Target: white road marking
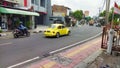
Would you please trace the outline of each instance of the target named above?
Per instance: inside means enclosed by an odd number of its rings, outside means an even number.
[[[30,62],[34,60],[39,59],[39,55],[38,57],[36,57],[32,59],[27,60],[23,62],[13,65],[12,65],[6,68],[13,68],[24,64]]]
[[[63,50],[74,46],[82,43],[94,38],[101,35],[102,33],[101,31],[100,33],[94,36],[82,41],[75,43],[65,47],[55,50],[51,52],[48,53],[50,54],[54,54],[55,53]]]
[[[91,37],[87,39],[76,43],[71,45],[57,50],[50,52],[49,53],[51,54],[65,49],[71,47],[75,45],[77,45],[84,42],[96,37],[100,35],[102,33],[100,33],[95,36]],[[38,57],[36,57],[32,59],[27,60],[23,62],[13,65],[12,65],[6,68],[13,68],[24,64],[30,62],[34,60],[39,59],[39,55]]]
[[[12,44],[12,42],[7,42],[9,43],[4,43],[0,44],[0,46]]]

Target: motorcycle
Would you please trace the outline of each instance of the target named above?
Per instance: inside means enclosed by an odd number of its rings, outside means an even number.
[[[20,36],[24,36],[29,37],[30,35],[30,33],[27,29],[26,32],[24,32],[18,29],[15,29],[13,32],[14,39],[15,38],[19,38]]]

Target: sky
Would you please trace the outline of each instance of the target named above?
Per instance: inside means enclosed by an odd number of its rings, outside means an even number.
[[[104,5],[104,1],[106,0],[51,0],[52,6],[54,4],[59,5],[63,5],[72,9],[72,11],[79,10],[83,10],[83,12],[87,10],[90,12],[90,16],[92,17],[93,16],[97,16],[99,13],[99,8],[101,11],[105,10],[105,6],[107,5]],[[115,0],[111,0],[110,5],[110,7],[113,7],[114,5],[114,1],[119,5],[120,5],[120,0]],[[103,8],[103,6],[104,6],[104,7]]]

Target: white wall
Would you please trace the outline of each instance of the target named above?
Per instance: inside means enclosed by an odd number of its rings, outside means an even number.
[[[62,16],[62,13],[60,12],[53,12],[53,16]]]
[[[71,11],[72,10],[67,9],[67,15],[69,16]]]

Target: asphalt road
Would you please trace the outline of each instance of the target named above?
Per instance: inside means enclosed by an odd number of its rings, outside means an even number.
[[[45,38],[42,33],[35,34],[30,37],[23,38],[3,40],[0,41],[0,68],[5,68],[12,65],[22,62],[35,57],[39,56],[40,57],[44,57],[42,56],[52,51],[62,48],[66,46],[68,46],[72,44],[86,39],[96,35],[102,31],[102,28],[97,27],[93,26],[83,25],[85,26],[77,27],[72,27],[71,30],[71,35],[69,36],[65,36],[58,38]]]

